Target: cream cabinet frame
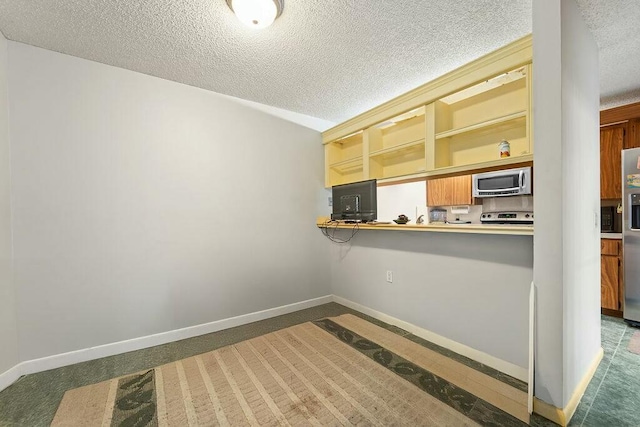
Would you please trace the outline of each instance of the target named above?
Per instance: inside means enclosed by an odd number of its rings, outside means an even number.
[[[374,178],[383,182],[462,173],[480,169],[499,167],[533,160],[531,65],[532,61],[532,36],[527,36],[483,57],[324,132],[322,136],[325,149],[325,187]],[[505,138],[511,143],[511,157],[499,158],[498,143]]]

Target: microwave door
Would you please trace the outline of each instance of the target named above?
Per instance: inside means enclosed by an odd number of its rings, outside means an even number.
[[[519,192],[522,187],[524,176],[522,172],[518,174],[497,176],[482,178],[478,178],[476,183],[478,195],[484,195],[489,196],[498,193],[510,193]]]
[[[478,189],[481,191],[488,191],[495,190],[502,191],[512,189],[516,190],[520,188],[520,182],[521,182],[519,174],[515,174],[511,175],[505,175],[492,177],[480,178],[478,180]]]

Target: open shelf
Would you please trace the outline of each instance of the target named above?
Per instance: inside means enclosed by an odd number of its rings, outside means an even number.
[[[328,159],[328,164],[332,166],[358,159],[362,160],[363,152],[363,132],[361,131],[335,141],[328,143],[326,147]]]
[[[369,147],[369,178],[384,179],[419,173],[426,171],[425,142],[426,131],[425,114],[425,107],[420,107],[395,117],[368,129]]]
[[[530,89],[529,78],[530,66],[524,66],[502,74],[437,100],[428,108],[434,112],[433,123],[435,134],[432,141],[433,159],[430,168],[436,171],[451,168],[465,170],[480,164],[506,164],[510,161],[500,158],[499,143],[504,140],[510,143],[511,160],[533,154],[530,136]]]
[[[498,125],[509,121],[526,117],[527,112],[523,110],[515,113],[508,114],[504,116],[492,119],[460,128],[450,130],[438,133],[435,136],[436,140],[438,139],[450,137],[457,135],[482,129]]]
[[[518,117],[526,116],[529,106],[529,91],[526,76],[526,68],[524,67],[498,76],[445,97],[435,102],[435,130],[436,136],[441,138],[472,130],[478,127],[489,126],[497,122],[506,121]]]
[[[503,73],[487,80],[454,93],[439,100],[447,104],[453,104],[468,99],[512,82],[527,78],[527,67],[523,66],[508,72]]]
[[[425,138],[422,139],[411,141],[405,143],[371,152],[369,157],[390,156],[388,155],[394,156],[398,155],[400,152],[405,151],[412,150],[410,151],[420,150],[424,151]]]
[[[417,141],[425,139],[426,132],[425,119],[425,111],[424,107],[420,107],[386,121],[368,129],[369,135],[369,153],[370,155],[381,151],[398,147]]]
[[[370,178],[383,179],[403,176],[426,172],[426,168],[424,144],[416,144],[403,149],[388,150],[384,152],[379,152],[378,155],[370,157],[370,161],[369,165],[370,171]]]
[[[331,142],[325,144],[325,186],[329,187],[342,184],[359,181],[364,179],[364,168],[363,161],[364,155],[363,130]]]
[[[327,174],[328,182],[325,183],[327,187],[360,181],[365,179],[363,172],[363,162],[361,157],[360,159],[356,159],[342,162],[333,166],[328,169]]]
[[[359,156],[353,159],[349,159],[334,163],[329,165],[330,168],[337,171],[342,173],[347,172],[350,170],[357,169],[357,168],[362,169],[363,161],[363,156]]]
[[[447,137],[441,137],[435,141],[435,168],[458,166],[501,160],[499,146],[500,141],[504,139],[510,142],[511,150],[511,158],[531,154],[531,151],[527,134],[526,117],[520,117],[506,121],[499,121],[490,126],[479,127],[465,132],[459,132]]]

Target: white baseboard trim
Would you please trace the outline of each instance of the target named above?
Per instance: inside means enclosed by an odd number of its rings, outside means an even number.
[[[0,392],[16,381],[23,375],[21,372],[21,364],[17,364],[8,370],[0,374]]]
[[[370,308],[335,295],[328,295],[321,297],[225,319],[170,331],[50,356],[21,362],[0,375],[0,391],[6,388],[22,376],[83,362],[173,342],[246,324],[313,307],[334,301],[387,323],[395,325],[416,335],[526,382],[528,374],[527,369],[520,367],[427,330]]]
[[[579,383],[574,390],[567,404],[564,408],[560,408],[534,397],[534,412],[537,413],[561,426],[565,426],[569,425],[570,421],[574,414],[589,384],[595,374],[598,367],[604,356],[604,349],[600,348],[591,363],[587,371]]]
[[[386,323],[394,325],[403,329],[415,335],[462,355],[507,374],[522,381],[527,382],[529,373],[527,368],[521,367],[447,338],[425,329],[370,308],[338,296],[334,295],[333,301],[375,318]]]
[[[17,380],[20,376],[48,370],[96,359],[151,347],[177,341],[214,332],[290,313],[328,303],[333,301],[333,295],[325,296],[247,314],[184,328],[93,347],[22,362],[0,375],[0,391],[7,387]]]

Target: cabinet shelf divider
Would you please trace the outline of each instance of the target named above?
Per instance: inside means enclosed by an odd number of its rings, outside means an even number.
[[[330,168],[335,170],[339,172],[345,172],[351,170],[362,169],[363,165],[363,156],[357,156],[359,157],[349,159],[334,163],[329,165]]]
[[[471,125],[442,132],[437,133],[435,136],[435,140],[451,137],[457,135],[482,129],[513,120],[521,118],[526,117],[527,111],[519,111],[514,113]]]
[[[420,139],[408,142],[391,147],[379,150],[374,151],[369,154],[370,157],[377,157],[394,153],[423,145],[424,145],[425,141],[424,137]]]

